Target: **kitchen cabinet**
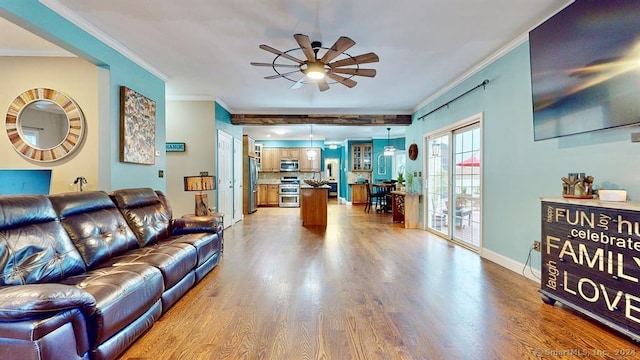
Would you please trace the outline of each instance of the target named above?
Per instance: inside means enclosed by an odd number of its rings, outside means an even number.
[[[280,172],[280,153],[278,148],[273,148],[263,147],[261,157],[261,171],[268,172]]]
[[[300,203],[301,201],[300,212],[303,226],[327,226],[328,186],[323,186],[321,187],[302,187],[300,191]]]
[[[541,287],[540,292],[545,303],[552,305],[557,301],[576,311],[618,331],[630,337],[636,341],[640,341],[640,289],[638,285],[640,278],[640,202],[609,202],[590,199],[586,200],[559,198],[543,198],[541,209]]]
[[[248,156],[255,156],[255,140],[249,136],[247,135],[243,135],[243,146],[244,150]]]
[[[281,160],[299,160],[300,156],[300,152],[298,148],[279,148],[279,156]]]
[[[366,204],[367,202],[367,193],[366,186],[368,186],[368,184],[362,183],[354,183],[356,184],[351,184],[351,200],[352,204]]]
[[[255,143],[254,146],[254,152],[256,160],[256,165],[259,172],[261,170],[262,160],[262,149],[263,145],[259,143]]]
[[[299,171],[304,172],[321,172],[321,148],[303,148],[299,151],[301,155],[299,159]],[[309,160],[308,155],[308,151],[313,151],[315,154],[313,160]]]
[[[258,184],[258,206],[279,206],[279,185],[275,184]]]
[[[373,148],[371,143],[360,143],[356,144],[351,144],[351,157],[352,171],[372,171],[372,166]]]

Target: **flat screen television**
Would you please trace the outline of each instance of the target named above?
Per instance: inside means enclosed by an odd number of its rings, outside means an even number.
[[[640,123],[640,0],[577,0],[534,29],[529,33],[534,127],[534,141]]]
[[[48,195],[50,192],[52,170],[40,169],[17,169],[13,170],[7,169],[0,169],[0,195]]]

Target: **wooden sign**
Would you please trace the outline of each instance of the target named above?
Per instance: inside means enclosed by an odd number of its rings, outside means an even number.
[[[185,152],[186,150],[186,144],[183,142],[169,142],[167,143],[166,144],[166,152]]]
[[[541,292],[546,303],[552,304],[557,300],[627,335],[636,340],[640,339],[640,212],[624,209],[571,204],[567,203],[542,201],[542,267]]]

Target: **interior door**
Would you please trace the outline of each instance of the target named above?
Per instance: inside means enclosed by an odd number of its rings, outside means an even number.
[[[221,130],[218,130],[218,161],[218,183],[217,187],[218,195],[218,212],[223,212],[225,219],[234,219],[233,196],[233,141],[231,135]],[[225,226],[229,226],[234,222],[230,221],[225,221]]]
[[[233,183],[234,200],[233,202],[234,212],[233,221],[234,223],[242,220],[243,212],[243,178],[242,155],[243,151],[242,147],[243,145],[241,139],[234,138],[234,142],[233,151],[234,155],[233,172],[234,176]]]

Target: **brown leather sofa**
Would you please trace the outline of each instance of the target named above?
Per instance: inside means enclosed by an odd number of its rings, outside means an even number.
[[[183,295],[217,265],[221,255],[222,225],[205,218],[174,219],[165,195],[147,188],[118,190],[110,194],[101,191],[58,194],[47,196],[0,196],[0,359],[61,359],[114,359],[150,328],[157,319]]]

